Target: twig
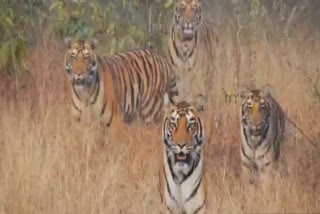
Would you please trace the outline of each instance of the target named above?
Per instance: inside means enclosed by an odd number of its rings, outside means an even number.
[[[316,143],[312,140],[305,134],[301,128],[300,128],[287,116],[288,123],[289,121],[302,135],[306,138],[308,142],[314,146],[316,149],[316,144],[318,143]]]
[[[284,33],[287,37],[289,33],[288,33],[289,31],[289,27],[291,24],[294,18],[294,16],[296,12],[297,6],[294,6],[291,12],[284,28],[283,34]]]
[[[161,202],[162,204],[164,201],[163,197],[161,193],[162,192],[161,188],[163,187],[160,186],[161,178],[161,174],[160,173],[161,173],[159,169],[159,176],[158,179],[159,177],[157,188],[160,196]],[[163,173],[165,173],[164,171]]]
[[[211,143],[212,138],[214,131],[214,124],[215,122],[213,117],[212,121],[213,121],[211,128],[209,132],[209,135],[207,136],[209,136],[207,141],[209,146]]]
[[[308,7],[304,5],[298,7],[296,6],[295,5],[291,12],[288,18],[286,25],[285,25],[283,33],[288,37],[289,35],[290,28],[289,30],[290,26],[291,27],[294,20],[298,20],[296,19],[300,16],[301,12],[302,12]]]

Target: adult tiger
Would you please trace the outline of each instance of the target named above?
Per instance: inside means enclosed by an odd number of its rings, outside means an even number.
[[[175,77],[170,65],[165,59],[155,52],[147,49],[135,50],[108,57],[102,57],[93,52],[97,45],[97,41],[83,41],[73,42],[69,37],[65,41],[68,47],[65,59],[65,67],[70,77],[72,89],[71,96],[73,115],[80,120],[81,116],[84,112],[89,112],[90,118],[95,117],[100,117],[103,123],[109,126],[115,115],[120,116],[124,122],[129,123],[139,116],[147,122],[153,122],[160,119],[163,105],[163,97],[164,93],[168,93],[172,102],[178,94]]]
[[[241,156],[243,164],[247,169],[250,177],[249,178],[250,183],[255,182],[265,168],[271,163],[279,158],[281,146],[283,140],[285,124],[285,116],[279,104],[271,95],[269,86],[265,86],[263,90],[253,90],[249,91],[246,89],[242,92],[243,104],[242,102],[240,113],[241,117],[240,122],[240,129],[242,142],[240,148]]]
[[[202,20],[201,0],[178,0],[175,7],[173,23],[170,34],[168,48],[170,60],[177,70],[177,74],[181,80],[178,83],[178,88],[180,92],[181,99],[186,100],[194,100],[197,96],[202,95],[207,101],[212,85],[212,77],[214,69],[213,62],[215,55],[214,51],[217,44],[217,37],[212,24],[207,20]],[[190,85],[197,85],[194,87],[190,88]]]
[[[168,105],[168,96],[166,96],[165,101],[166,108],[168,113],[164,119],[163,128],[164,154],[164,162],[163,169],[159,171],[161,176],[160,185],[160,191],[161,197],[164,196],[167,212],[172,213],[183,213],[187,214],[204,213],[206,204],[206,200],[205,187],[203,179],[204,173],[204,159],[202,150],[204,142],[204,128],[196,108],[195,107],[186,102],[180,102],[170,107]]]

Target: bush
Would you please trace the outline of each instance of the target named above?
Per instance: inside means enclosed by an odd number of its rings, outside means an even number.
[[[75,38],[87,38],[96,37],[103,45],[104,53],[111,54],[128,49],[132,49],[140,47],[155,46],[161,50],[162,44],[162,28],[163,22],[167,22],[161,12],[165,8],[171,7],[173,3],[172,0],[166,2],[134,0],[136,1],[110,1],[106,2],[99,0],[90,1],[76,0],[69,3],[62,1],[56,1],[51,5],[50,10],[56,14],[54,20],[58,20],[52,26],[52,33],[61,38],[65,36],[71,36]]]
[[[27,54],[27,45],[25,39],[25,35],[24,30],[25,22],[23,18],[15,15],[12,8],[8,7],[4,4],[2,4],[0,12],[0,41],[1,45],[0,50],[0,71],[7,70],[11,75],[26,70],[25,62],[25,58]]]

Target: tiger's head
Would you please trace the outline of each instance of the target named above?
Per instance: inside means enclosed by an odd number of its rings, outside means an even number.
[[[242,124],[245,130],[247,130],[253,140],[261,141],[261,140],[267,132],[269,126],[270,120],[269,122],[270,114],[270,104],[268,101],[268,99],[271,95],[269,86],[267,86],[262,90],[254,90],[248,91],[247,89],[243,90],[241,96],[243,100],[241,112],[242,120]]]
[[[163,138],[166,150],[167,156],[170,160],[174,168],[180,171],[188,171],[200,158],[201,153],[201,149],[203,145],[204,139],[204,132],[202,122],[199,116],[198,109],[203,107],[201,106],[196,107],[186,102],[182,102],[175,104],[168,105],[169,103],[168,99],[165,98],[165,110],[166,114],[163,125]]]
[[[73,42],[69,37],[65,39],[65,43],[68,48],[65,58],[65,67],[70,77],[72,83],[76,89],[81,89],[89,87],[97,80],[98,68],[97,58],[95,53],[93,52],[97,45],[97,41],[95,40],[88,41],[80,40],[77,42]]]
[[[201,0],[179,0],[176,5],[175,7],[174,18],[174,29],[175,27],[178,33],[179,31],[178,35],[180,35],[180,39],[184,41],[185,40],[192,40],[196,32],[200,25],[201,17]]]

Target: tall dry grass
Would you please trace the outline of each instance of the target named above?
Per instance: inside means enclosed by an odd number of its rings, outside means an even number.
[[[217,48],[218,57],[214,64],[216,70],[214,82],[216,91],[221,91],[206,108],[203,118],[206,129],[205,157],[208,198],[208,213],[313,213],[320,211],[320,151],[319,140],[320,120],[319,104],[312,90],[310,79],[316,78],[316,70],[320,68],[319,51],[319,34],[309,25],[300,22],[292,30],[290,39],[268,40],[263,36],[257,36],[254,45],[247,40],[234,19],[221,19],[217,21],[220,42]],[[161,213],[163,208],[158,191],[158,175],[162,157],[161,125],[151,127],[136,123],[131,126],[118,124],[103,133],[94,127],[75,123],[70,115],[67,78],[63,66],[64,42],[45,36],[30,49],[29,60],[30,74],[21,78],[20,99],[16,96],[16,88],[10,78],[2,76],[0,88],[0,213]],[[230,102],[225,102],[225,93],[232,95],[238,93],[238,87],[242,84],[253,84],[247,80],[253,81],[256,88],[268,83],[272,85],[272,92],[290,118],[317,144],[313,147],[291,124],[287,125],[287,136],[281,158],[284,170],[276,171],[272,177],[267,177],[261,186],[255,187],[240,182],[239,132],[238,115],[239,100],[232,98]],[[255,63],[252,68],[252,59]]]

